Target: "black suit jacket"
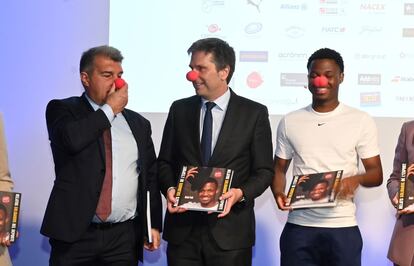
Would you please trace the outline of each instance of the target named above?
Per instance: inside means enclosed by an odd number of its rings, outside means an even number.
[[[218,219],[216,214],[208,214],[208,223],[213,237],[221,248],[227,250],[251,247],[254,243],[255,237],[254,199],[263,193],[270,184],[273,176],[273,169],[271,131],[267,108],[260,104],[239,96],[231,91],[231,95],[227,110],[217,142],[208,166],[229,168],[235,170],[231,187],[241,188],[246,199],[245,203],[237,203],[226,217]],[[201,157],[199,123],[200,117],[201,100],[198,95],[172,103],[164,130],[158,161],[159,181],[164,195],[169,187],[176,186],[182,165],[201,165]],[[199,213],[190,211],[179,214],[171,214],[167,211],[165,218],[163,238],[173,244],[178,244],[185,240],[192,228]]]
[[[112,126],[102,110],[94,111],[84,95],[80,97],[73,97],[61,100],[53,100],[49,102],[46,111],[46,117],[47,125],[55,167],[56,176],[45,214],[40,233],[52,238],[67,242],[77,241],[88,228],[95,213],[105,173],[105,153],[102,134],[104,130]],[[151,209],[152,227],[161,229],[162,218],[161,207],[161,199],[158,185],[156,181],[156,158],[152,140],[150,122],[137,113],[126,109],[123,113],[137,143],[139,153],[138,168],[140,172],[137,191],[137,211],[140,222],[139,232],[143,235],[147,233],[146,226],[146,191],[151,191]]]

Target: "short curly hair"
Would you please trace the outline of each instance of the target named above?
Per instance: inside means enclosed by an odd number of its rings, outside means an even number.
[[[344,64],[342,56],[336,51],[332,49],[326,48],[321,48],[313,53],[309,58],[307,64],[308,71],[312,62],[313,61],[319,59],[330,59],[334,60],[339,67],[342,73],[344,72]]]

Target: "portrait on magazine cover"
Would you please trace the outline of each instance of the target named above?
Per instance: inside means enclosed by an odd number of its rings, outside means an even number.
[[[210,211],[220,211],[220,205],[219,198],[223,191],[223,185],[224,187],[227,174],[227,169],[222,168],[189,166],[183,168],[183,176],[185,177],[182,184],[178,205],[189,210]]]

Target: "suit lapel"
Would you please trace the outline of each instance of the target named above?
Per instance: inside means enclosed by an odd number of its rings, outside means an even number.
[[[131,119],[128,110],[124,109],[122,113],[130,128],[134,138],[137,144],[138,151],[137,172],[139,172],[138,181],[137,199],[138,203],[137,207],[139,213],[143,213],[139,211],[145,203],[146,199],[144,198],[145,192],[148,188],[147,189],[147,184],[145,178],[140,178],[141,175],[146,177],[146,170],[144,166],[145,165],[144,161],[146,157],[145,153],[146,151],[145,144],[145,140],[143,126],[139,119]]]
[[[81,108],[80,110],[81,112],[86,114],[94,112],[94,110],[85,95],[85,93],[84,92],[81,96]],[[99,146],[99,151],[102,159],[105,164],[105,148],[103,138],[103,136],[104,135],[100,136],[98,140]]]
[[[238,96],[230,89],[231,94],[229,102],[227,109],[219,135],[211,158],[209,164],[212,165],[216,165],[217,158],[220,158],[221,151],[222,151],[224,146],[228,139],[232,136],[235,123],[239,120],[237,119],[240,114],[238,114],[238,109],[239,111],[238,104],[239,106]]]
[[[189,135],[190,147],[196,147],[196,152],[198,155],[197,161],[201,164],[201,148],[200,141],[201,137],[200,128],[200,118],[201,102],[201,98],[198,96],[193,96],[195,97],[192,97],[189,106],[188,104],[188,109],[185,110],[185,114],[182,114],[187,118],[185,119],[186,123],[186,128],[184,129]]]
[[[82,107],[83,109],[82,111],[87,113],[94,112],[94,109],[93,108],[86,97],[86,95],[84,92],[81,96],[81,102],[83,103]]]
[[[138,147],[139,158],[145,158],[143,153],[145,152],[143,140],[144,140],[143,135],[142,125],[139,124],[137,119],[130,119],[127,110],[123,110],[122,113],[124,116],[130,128]],[[139,159],[138,162],[138,168],[141,168],[140,161]]]

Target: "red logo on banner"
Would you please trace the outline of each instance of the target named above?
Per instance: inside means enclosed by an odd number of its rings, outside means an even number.
[[[247,81],[246,79],[247,85],[251,88],[256,88],[260,86],[263,82],[263,80],[261,76],[258,72],[253,72],[247,76]]]

